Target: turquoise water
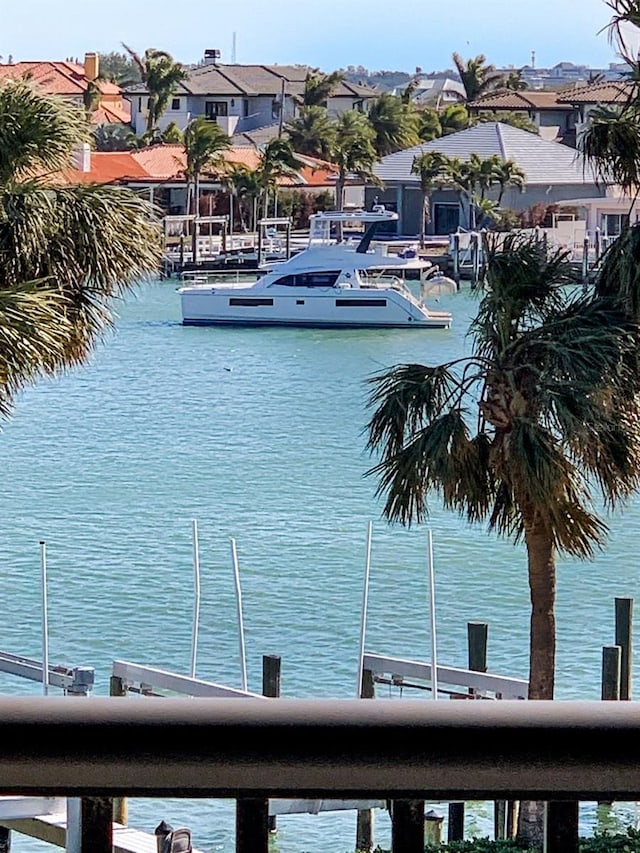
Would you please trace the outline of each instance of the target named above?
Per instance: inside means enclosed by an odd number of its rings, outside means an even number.
[[[372,462],[365,449],[367,376],[401,361],[438,362],[462,355],[474,300],[465,292],[442,298],[439,305],[455,315],[452,330],[326,331],[286,329],[226,329],[182,327],[175,282],[147,284],[118,307],[118,322],[86,367],[26,390],[0,437],[4,489],[0,496],[0,592],[10,619],[0,622],[0,650],[41,657],[40,539],[47,542],[50,662],[96,667],[96,695],[107,695],[112,660],[121,659],[185,673],[189,672],[193,605],[192,518],[199,524],[202,594],[197,676],[238,687],[242,685],[230,540],[236,538],[241,576],[249,690],[261,690],[262,655],[282,657],[282,695],[296,697],[349,697],[355,695],[367,524],[374,523],[366,650],[430,660],[426,527],[408,531],[382,522],[373,479],[363,476]],[[505,675],[527,677],[529,604],[524,551],[442,511],[435,501],[432,510],[439,662],[465,667],[467,621],[489,623],[489,670]],[[557,698],[599,698],[602,646],[614,642],[614,597],[635,595],[640,569],[635,556],[640,514],[637,501],[612,520],[609,546],[592,562],[559,565]],[[232,851],[234,811],[232,802],[131,801],[130,824],[150,832],[162,820],[192,828],[194,845],[204,850]],[[354,814],[280,817],[275,846],[281,853],[345,853],[355,842]],[[0,690],[6,694],[40,691],[37,686],[0,674]],[[489,810],[480,804],[469,811],[470,830],[489,832]],[[382,812],[377,821],[379,843],[388,840],[388,821]],[[13,850],[28,851],[41,846],[16,836]],[[595,821],[595,811],[585,808],[585,826]],[[629,814],[621,808],[610,817],[625,822]]]

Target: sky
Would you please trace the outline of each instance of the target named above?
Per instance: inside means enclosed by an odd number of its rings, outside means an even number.
[[[82,0],[0,0],[0,60],[60,60],[72,57],[82,58],[85,52],[122,52],[123,41],[139,53],[150,47],[166,50],[178,61],[191,64],[201,59],[206,48],[220,49],[222,63],[306,64],[327,72],[352,65],[374,70],[425,71],[451,69],[454,50],[466,59],[482,54],[497,68],[531,64],[534,51],[536,67],[549,67],[563,60],[595,67],[605,67],[618,59],[603,30],[612,15],[606,0],[366,0],[212,0],[151,0],[109,0],[98,3]]]

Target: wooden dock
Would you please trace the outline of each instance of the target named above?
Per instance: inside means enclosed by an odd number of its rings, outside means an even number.
[[[63,848],[67,847],[67,817],[66,810],[55,814],[46,814],[23,818],[0,820],[0,825],[12,830],[50,844]],[[113,853],[157,853],[157,840],[155,835],[116,823],[113,823]],[[192,853],[203,853],[194,847]]]

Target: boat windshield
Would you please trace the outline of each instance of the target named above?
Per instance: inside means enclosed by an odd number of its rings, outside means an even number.
[[[340,275],[340,270],[334,270],[324,271],[309,272],[290,274],[277,278],[270,286],[308,287],[333,287],[336,283]]]

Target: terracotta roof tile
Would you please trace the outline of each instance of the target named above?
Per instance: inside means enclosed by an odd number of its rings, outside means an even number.
[[[67,96],[81,96],[87,87],[84,65],[63,61],[26,61],[9,64],[0,64],[0,79],[17,79],[30,78],[48,94]],[[107,81],[99,81],[98,86],[101,92],[106,95],[117,95],[121,92],[119,86]]]
[[[470,103],[469,107],[476,109],[484,109],[497,110],[501,109],[512,110],[571,110],[571,104],[565,101],[559,101],[557,92],[525,91],[505,91],[490,93]]]
[[[72,183],[117,183],[132,180],[148,179],[149,175],[133,156],[133,152],[91,152],[90,161],[90,170],[85,172],[73,167],[65,171],[65,178]]]
[[[618,82],[608,82],[592,85],[581,86],[569,91],[564,91],[558,94],[558,98],[559,102],[568,104],[597,103],[624,103],[631,93],[632,87],[631,83],[624,81]]]

